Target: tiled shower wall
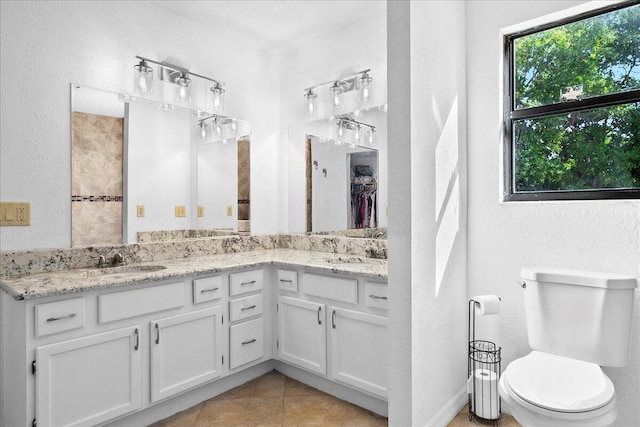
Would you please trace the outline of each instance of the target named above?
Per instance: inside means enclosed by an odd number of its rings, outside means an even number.
[[[99,244],[120,244],[122,240],[123,152],[124,119],[72,111],[72,246],[83,246]]]
[[[239,140],[237,144],[238,166],[238,211],[239,231],[249,231],[248,220],[250,220],[250,142],[246,140]],[[241,225],[244,221],[246,228],[241,230]]]

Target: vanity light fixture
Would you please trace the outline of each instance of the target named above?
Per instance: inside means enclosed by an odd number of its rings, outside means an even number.
[[[307,114],[315,114],[317,111],[316,97],[318,96],[315,90],[319,87],[329,85],[330,103],[332,109],[339,109],[343,107],[344,103],[343,97],[347,92],[358,91],[358,101],[367,102],[370,98],[370,84],[373,79],[369,74],[370,69],[366,69],[353,74],[343,76],[337,79],[315,85],[304,90],[305,108]]]
[[[200,121],[198,125],[198,135],[201,140],[205,140],[207,138],[208,134],[208,126],[204,121]]]
[[[213,83],[213,86],[207,91],[211,100],[206,107],[212,111],[220,112],[224,110],[224,82],[192,72],[184,67],[165,62],[160,62],[139,56],[135,56],[140,62],[134,66],[134,84],[135,92],[142,94],[153,93],[153,68],[148,64],[154,64],[158,66],[158,70],[159,80],[175,85],[176,91],[175,101],[186,103],[191,103],[191,97],[192,77],[196,77]],[[168,110],[173,108],[160,106],[162,110]],[[161,103],[168,104],[166,99]]]
[[[375,145],[374,139],[375,131],[375,126],[365,123],[357,121],[347,115],[336,116],[337,134],[336,145],[340,145],[345,142],[347,137],[346,133],[349,131],[353,134],[351,145],[357,145],[361,143],[363,139],[363,127],[367,128],[366,133],[365,142],[371,146]]]

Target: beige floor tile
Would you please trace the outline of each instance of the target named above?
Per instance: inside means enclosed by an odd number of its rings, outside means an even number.
[[[278,427],[282,426],[283,412],[283,397],[277,397],[275,398],[257,398],[214,400],[210,400],[205,403],[199,415],[194,427],[233,427],[248,426]]]
[[[203,406],[204,402],[196,405],[188,409],[178,413],[170,417],[160,421],[152,425],[152,427],[190,427],[194,425]]]
[[[285,397],[292,396],[302,396],[319,395],[323,395],[327,393],[325,393],[319,390],[291,378],[287,377],[286,378],[284,394]]]
[[[388,426],[388,421],[387,417],[383,417],[374,413],[367,411],[369,418],[370,422],[370,426],[375,427],[384,427]]]
[[[284,390],[286,377],[282,374],[274,370],[268,373],[228,391],[214,398],[214,400],[220,400],[246,398],[267,398],[280,397],[284,396]]]
[[[472,421],[469,421],[469,417],[468,406],[466,405],[451,422],[446,427],[466,427],[489,426],[493,426],[495,425],[494,421],[481,419],[482,418],[474,417]],[[521,425],[511,416],[507,414],[503,414],[501,419],[497,421],[499,427],[521,427]]]
[[[287,427],[294,426],[346,426],[353,427],[368,426],[373,425],[368,412],[363,409],[329,395],[317,395],[313,396],[293,396],[284,398],[284,417],[283,426]]]

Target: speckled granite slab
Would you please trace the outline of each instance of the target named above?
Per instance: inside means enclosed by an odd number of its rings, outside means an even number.
[[[137,235],[138,243],[158,242],[179,240],[209,237],[229,236],[238,235],[238,233],[231,230],[218,229],[206,230],[195,230],[192,229],[188,230],[174,230],[148,231],[138,232]]]
[[[208,274],[231,270],[272,265],[291,268],[303,268],[320,273],[359,276],[383,281],[387,279],[387,261],[326,252],[282,249],[270,249],[202,256],[195,256],[173,259],[156,260],[137,264],[128,264],[142,267],[140,272],[123,272],[106,269],[90,268],[27,275],[20,277],[0,279],[0,287],[16,300],[24,300],[103,289],[128,286],[136,284],[153,282],[202,274]],[[166,267],[160,270],[152,271],[155,265]]]
[[[366,257],[375,254],[386,254],[387,241],[382,239],[352,238],[340,236],[317,236],[300,234],[298,235],[263,235],[211,237],[110,246],[97,246],[87,247],[0,253],[0,277],[9,278],[35,274],[91,268],[97,266],[99,257],[104,256],[106,260],[111,260],[116,253],[122,253],[127,264],[188,258],[233,253],[242,253],[255,250],[276,249],[293,249],[301,251],[317,251]]]

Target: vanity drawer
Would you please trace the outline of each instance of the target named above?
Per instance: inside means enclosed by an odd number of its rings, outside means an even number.
[[[364,297],[365,301],[365,305],[369,307],[388,309],[388,285],[380,283],[366,282],[364,289],[365,294]]]
[[[36,337],[40,337],[61,332],[84,327],[85,325],[85,298],[74,299],[36,305],[35,308],[35,333]]]
[[[229,305],[230,305],[229,311],[230,321],[233,322],[258,315],[263,313],[263,295],[260,294],[250,296],[237,299],[230,301]]]
[[[278,269],[277,272],[278,289],[293,292],[297,292],[298,288],[297,271],[290,270],[286,270]]]
[[[263,289],[263,269],[258,270],[254,270],[237,273],[233,273],[229,275],[230,285],[230,295],[232,296],[245,294]]]
[[[150,287],[136,290],[119,292],[105,295],[98,296],[99,316],[99,323],[104,323],[138,316],[184,306],[185,302],[185,288],[183,282]]]
[[[193,280],[193,300],[194,304],[220,299],[224,294],[222,276],[216,276]]]
[[[334,300],[357,304],[358,300],[358,283],[357,279],[350,279],[333,277],[308,273],[304,273],[303,276],[302,290],[305,294]]]
[[[257,319],[230,326],[230,368],[233,369],[245,364],[262,358],[264,354],[264,340],[263,317]]]

